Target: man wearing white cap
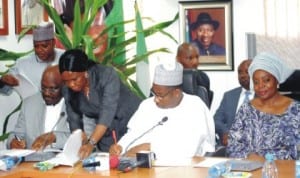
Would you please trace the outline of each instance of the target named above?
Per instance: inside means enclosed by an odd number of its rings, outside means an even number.
[[[14,87],[23,84],[19,80],[21,77],[27,79],[33,86],[38,93],[40,87],[40,83],[42,74],[44,70],[47,66],[52,65],[58,64],[59,59],[61,55],[64,51],[59,49],[55,49],[54,30],[53,23],[47,22],[43,22],[37,26],[33,31],[33,40],[34,52],[31,53],[18,59],[17,60],[14,66],[10,69],[9,73],[5,75],[1,78],[1,82],[9,86]]]
[[[215,134],[214,121],[209,110],[202,100],[196,96],[184,93],[181,88],[182,82],[183,69],[182,65],[177,62],[172,66],[168,66],[158,65],[155,69],[155,73],[151,91],[152,91],[153,96],[143,101],[136,112],[130,120],[128,124],[128,131],[120,140],[117,144],[112,145],[110,149],[110,153],[115,155],[122,154],[122,153],[128,156],[134,156],[136,152],[144,150],[150,150],[154,152],[157,158],[190,158],[197,155],[203,156],[207,152],[213,152],[215,143]]]

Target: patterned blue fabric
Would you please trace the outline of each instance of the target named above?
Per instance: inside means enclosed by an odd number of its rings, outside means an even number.
[[[279,115],[275,115],[262,112],[254,108],[249,102],[242,105],[236,115],[235,120],[229,132],[229,141],[227,151],[230,157],[243,158],[247,157],[248,154],[253,153],[263,156],[267,153],[273,153],[277,159],[297,159],[297,152],[296,147],[297,143],[300,143],[300,135],[299,131],[300,127],[300,103],[294,100],[284,113]]]

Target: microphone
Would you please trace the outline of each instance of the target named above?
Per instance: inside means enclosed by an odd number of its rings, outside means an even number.
[[[63,112],[61,112],[58,119],[54,125],[51,129],[49,133],[53,132],[55,128],[65,115],[65,114],[64,110]],[[46,146],[47,141],[49,138],[50,134],[47,134],[47,135],[41,148],[42,148],[43,151]]]
[[[93,167],[100,166],[100,161],[96,161],[98,162],[84,163],[83,162],[82,167],[87,167],[85,168],[89,167]]]
[[[134,168],[138,167],[146,162],[146,160],[140,160],[142,161],[137,161],[133,163],[126,164],[122,167],[123,166],[119,167],[119,170],[125,172],[129,172],[133,170]]]
[[[125,150],[124,155],[127,153],[129,147],[135,142],[139,139],[141,138],[148,133],[157,127],[157,126],[162,125],[168,120],[168,117],[166,116],[164,117],[163,117],[161,121],[160,121],[155,125],[149,129],[141,135],[133,140],[133,141],[128,144]]]

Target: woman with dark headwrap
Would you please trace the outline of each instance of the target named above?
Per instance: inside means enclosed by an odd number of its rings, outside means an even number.
[[[69,124],[71,131],[83,128],[83,124],[82,119],[84,115],[95,120],[96,126],[88,140],[89,141],[84,141],[78,156],[85,159],[92,151],[95,145],[97,144],[100,151],[108,151],[109,147],[113,142],[111,134],[112,130],[116,130],[118,139],[127,131],[126,125],[128,121],[137,108],[141,100],[128,89],[120,80],[117,74],[112,67],[105,66],[98,64],[88,59],[87,55],[82,51],[77,49],[73,49],[65,52],[61,57],[59,63],[59,68],[62,75],[62,78],[66,86],[63,91],[63,95],[65,99]]]
[[[277,159],[297,159],[297,152],[296,145],[300,143],[300,103],[279,93],[278,89],[278,85],[283,82],[292,74],[294,70],[290,69],[283,61],[276,56],[268,53],[261,53],[254,58],[248,70],[251,80],[250,87],[254,89],[256,97],[252,100],[242,105],[236,115],[235,120],[229,132],[228,152],[230,157],[235,157],[244,158],[249,156],[252,157],[264,157],[266,153],[274,154]]]

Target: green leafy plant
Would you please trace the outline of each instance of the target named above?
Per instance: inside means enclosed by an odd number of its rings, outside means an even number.
[[[168,53],[170,51],[166,48],[160,48],[152,50],[139,50],[140,45],[137,45],[137,51],[134,56],[129,56],[126,60],[125,55],[128,51],[126,48],[136,42],[138,37],[140,42],[140,40],[145,42],[145,38],[153,35],[158,32],[177,43],[176,39],[163,30],[175,22],[178,18],[178,12],[172,20],[157,23],[143,30],[142,23],[142,19],[136,5],[136,18],[134,19],[124,21],[120,15],[123,11],[122,6],[122,0],[114,1],[114,6],[107,19],[105,24],[106,26],[103,31],[99,33],[98,37],[103,37],[104,35],[108,35],[107,47],[100,62],[93,53],[93,49],[97,47],[92,38],[87,33],[93,22],[99,9],[108,1],[106,0],[85,0],[84,5],[85,9],[83,14],[81,14],[80,9],[79,0],[76,0],[74,8],[74,17],[72,35],[72,39],[69,39],[67,32],[65,30],[64,25],[56,10],[52,5],[49,0],[40,0],[46,11],[53,22],[57,31],[56,36],[66,49],[71,49],[78,48],[83,50],[86,52],[90,59],[101,63],[105,65],[114,67],[123,82],[135,93],[142,98],[145,98],[145,96],[138,86],[136,82],[129,77],[136,72],[136,64],[142,61],[147,61],[150,55],[160,52]],[[16,60],[20,57],[29,53],[30,51],[23,53],[16,53],[0,49],[0,61],[12,60]],[[131,23],[136,23],[136,35],[126,39],[125,37],[129,32],[124,31],[124,26]],[[21,32],[18,40],[21,40],[28,31],[36,26],[30,26]],[[4,120],[7,121],[12,113]],[[8,71],[0,73],[1,76]],[[146,48],[145,44],[140,46]],[[6,124],[4,130],[6,132]]]
[[[136,72],[135,64],[145,60],[151,55],[158,52],[169,52],[168,48],[161,48],[152,50],[140,55],[135,55],[125,59],[126,47],[136,42],[137,35],[125,40],[125,35],[128,33],[118,29],[124,29],[125,24],[137,22],[138,19],[123,21],[119,19],[114,19],[106,23],[106,28],[98,36],[101,37],[108,34],[108,45],[102,57],[101,63],[105,65],[114,67],[118,73],[123,82],[129,86],[138,96],[145,98],[144,94],[140,90],[136,82],[128,77]],[[108,0],[84,0],[84,10],[83,16],[80,11],[79,1],[77,0],[76,1],[74,9],[74,18],[72,36],[72,40],[69,39],[62,22],[54,7],[46,0],[41,0],[49,16],[53,21],[58,31],[57,38],[62,42],[66,49],[79,48],[83,49],[88,54],[89,58],[95,61],[100,61],[93,55],[93,49],[96,47],[91,37],[87,33],[94,20],[99,8],[103,6]],[[176,16],[172,20],[156,24],[146,29],[137,29],[136,33],[143,33],[145,37],[151,36],[157,32],[161,32],[176,43],[178,42],[168,33],[163,30],[179,18],[177,13]],[[116,7],[122,7],[122,1],[114,1],[114,7],[107,18],[110,19],[115,16],[121,10]],[[140,13],[137,9],[135,13]]]

